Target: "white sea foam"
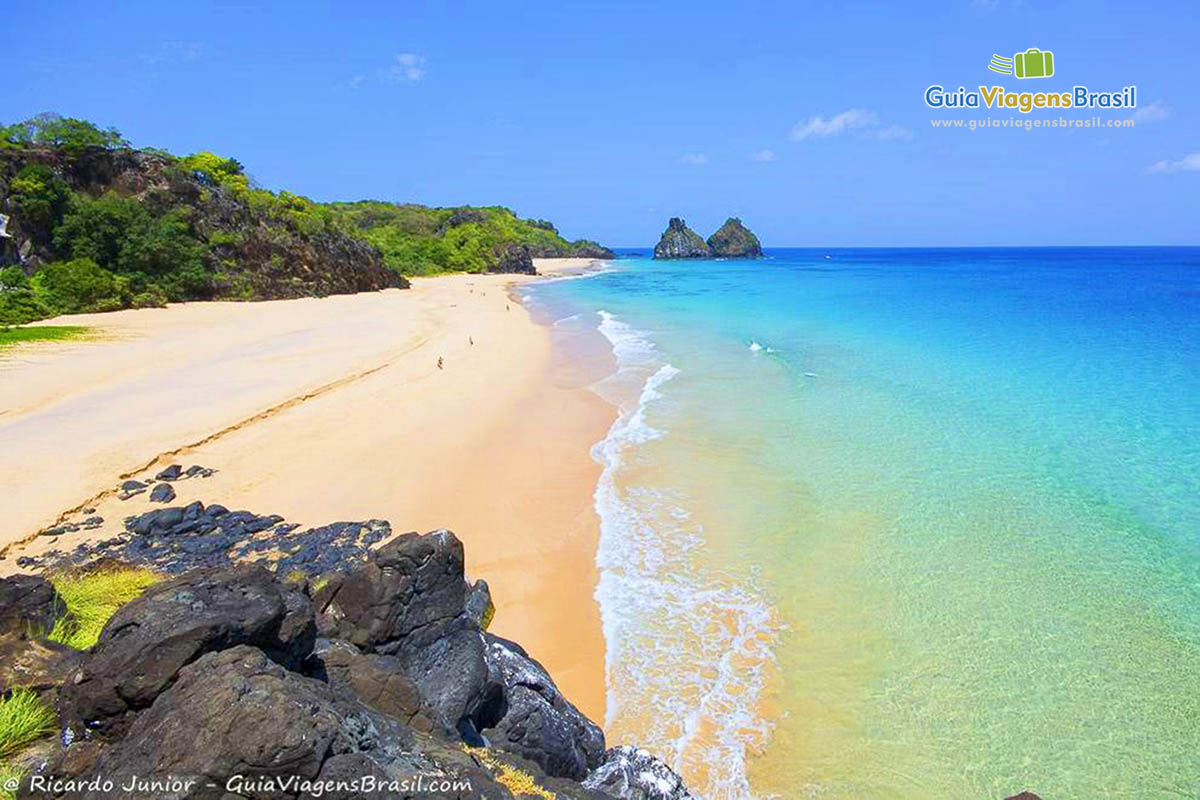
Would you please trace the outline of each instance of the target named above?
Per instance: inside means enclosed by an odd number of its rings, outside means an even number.
[[[754,352],[758,352],[764,349],[762,345],[757,342],[752,340],[749,346],[749,349]]]
[[[666,488],[623,485],[618,479],[624,466],[645,462],[642,446],[667,434],[647,421],[647,410],[663,399],[663,387],[680,374],[642,333],[603,310],[599,330],[610,341],[619,367],[612,381],[641,388],[615,397],[620,413],[605,438],[594,446],[593,455],[603,468],[594,496],[602,527],[597,558],[600,575],[596,596],[600,605],[607,652],[608,708],[606,727],[620,735],[627,724],[641,741],[686,776],[705,775],[703,784],[690,787],[702,797],[717,800],[752,798],[746,774],[747,755],[765,745],[771,729],[756,711],[773,653],[777,625],[771,606],[760,598],[746,579],[731,580],[703,574],[692,562],[691,551],[704,543],[703,531],[686,508],[686,499]]]

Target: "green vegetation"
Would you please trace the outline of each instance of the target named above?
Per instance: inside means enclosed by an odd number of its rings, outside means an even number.
[[[77,154],[89,148],[115,149],[130,147],[129,143],[114,129],[103,130],[91,123],[83,120],[62,117],[52,113],[44,113],[23,122],[8,126],[0,126],[0,146],[8,147],[23,146],[48,147],[62,150],[70,154]]]
[[[53,585],[66,604],[68,614],[59,619],[47,639],[78,649],[87,649],[95,644],[103,627],[121,606],[141,595],[147,588],[163,579],[162,575],[151,570],[138,568],[122,568],[86,573],[64,573],[51,578]]]
[[[53,710],[39,698],[36,692],[26,689],[15,689],[6,697],[0,698],[0,758],[8,757],[55,728],[56,720]]]
[[[15,800],[16,796],[16,789],[11,790],[4,787],[17,785],[20,780],[24,778],[26,771],[15,766],[4,763],[0,763],[0,800]]]
[[[380,250],[388,267],[403,275],[426,275],[447,272],[484,272],[496,264],[500,253],[509,245],[526,245],[535,257],[570,256],[582,245],[597,247],[594,243],[582,240],[573,244],[562,238],[550,222],[522,219],[509,209],[500,206],[436,208],[413,204],[398,205],[374,201],[362,201],[353,203],[332,203],[329,207]]]
[[[56,315],[162,305],[167,302],[219,298],[246,300],[359,290],[404,284],[381,268],[381,262],[397,275],[423,275],[455,271],[482,272],[496,267],[513,245],[527,247],[532,257],[604,254],[605,250],[591,241],[566,242],[548,220],[524,220],[503,206],[436,208],[369,201],[325,204],[285,191],[276,193],[254,186],[240,161],[204,150],[181,158],[157,149],[134,150],[118,132],[82,120],[44,114],[0,129],[0,206],[8,214],[10,239],[0,239],[0,256],[12,262],[16,252],[32,274],[6,269],[0,283],[0,325],[15,325]]]
[[[89,329],[83,326],[37,326],[35,327],[7,328],[0,328],[0,349],[20,343],[40,341],[50,341],[76,338],[86,333]]]

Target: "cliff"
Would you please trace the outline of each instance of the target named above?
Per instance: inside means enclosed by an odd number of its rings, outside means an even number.
[[[758,239],[752,232],[743,225],[740,219],[731,217],[713,234],[708,238],[707,243],[716,257],[739,258],[759,258],[762,254],[762,249]]]
[[[665,259],[708,258],[712,256],[712,251],[702,238],[687,226],[683,219],[674,217],[669,220],[668,226],[654,249],[654,259]]]
[[[27,773],[21,797],[60,797],[37,786],[36,775],[82,781],[194,781],[170,796],[272,798],[323,795],[338,798],[427,796],[398,784],[424,776],[433,795],[460,798],[558,797],[564,800],[687,800],[691,796],[675,772],[646,752],[629,746],[606,749],[604,732],[562,695],[546,670],[520,645],[487,632],[494,609],[487,583],[465,579],[463,545],[450,530],[394,535],[385,521],[340,522],[300,532],[280,518],[197,503],[148,511],[124,520],[129,535],[64,555],[71,580],[118,586],[135,575],[147,589],[113,612],[92,639],[78,639],[79,594],[60,596],[54,583],[29,574],[0,580],[0,691],[33,691],[61,735],[19,742],[4,774]],[[329,791],[327,786],[366,776],[386,790],[381,794]],[[150,482],[166,488],[186,475],[174,464]]]
[[[208,168],[163,153],[93,147],[74,152],[61,148],[8,146],[0,150],[0,213],[6,214],[8,238],[0,238],[0,263],[18,266],[7,271],[0,292],[0,323],[16,323],[51,314],[159,305],[169,301],[221,299],[254,300],[329,295],[407,286],[407,280],[387,268],[379,251],[305,198],[250,188],[237,163],[215,158],[226,169]]]

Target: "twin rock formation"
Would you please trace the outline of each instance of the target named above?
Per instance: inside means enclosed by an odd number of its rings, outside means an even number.
[[[706,241],[688,227],[683,219],[673,217],[654,250],[654,259],[723,258],[758,258],[763,255],[759,239],[736,218],[730,218]]]

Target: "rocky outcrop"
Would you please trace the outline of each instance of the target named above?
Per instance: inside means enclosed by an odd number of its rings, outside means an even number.
[[[607,751],[603,763],[582,782],[585,787],[599,791],[619,800],[692,800],[693,796],[684,785],[680,777],[663,762],[646,751],[632,746],[621,746]]]
[[[683,219],[674,217],[669,220],[668,226],[654,249],[653,258],[658,259],[675,259],[708,258],[713,255],[708,245],[701,237],[688,227]]]
[[[383,797],[505,798],[513,796],[512,769],[562,800],[681,800],[688,796],[668,768],[642,751],[605,750],[603,731],[561,695],[547,671],[517,644],[484,632],[493,608],[486,582],[465,580],[462,543],[449,531],[400,535],[334,573],[308,577],[249,565],[193,571],[155,586],[116,612],[89,654],[11,638],[22,647],[0,651],[0,663],[15,653],[37,667],[39,686],[58,684],[63,746],[37,758],[37,770],[85,788],[37,789],[27,780],[21,797],[101,797],[105,790],[89,783],[99,777],[121,787],[136,777],[146,788],[121,794],[130,797],[220,798]],[[163,509],[134,518],[151,536],[158,529],[187,540],[194,531],[169,532],[188,521]],[[381,787],[370,793],[354,782],[366,778]],[[41,655],[24,657],[32,644]]]
[[[751,231],[744,226],[739,218],[731,217],[712,235],[708,238],[707,243],[716,257],[735,258],[759,258],[762,254],[762,249],[758,239]]]
[[[35,634],[45,635],[53,628],[54,624],[66,611],[65,604],[50,582],[40,577],[29,575],[19,575],[8,578],[0,578],[0,636]]]
[[[150,706],[158,695],[173,683],[180,670],[206,653],[244,644],[255,645],[285,667],[297,669],[311,652],[315,638],[314,616],[308,597],[280,583],[261,567],[243,566],[221,571],[203,571],[154,585],[140,597],[121,608],[105,626],[95,646],[62,693],[62,713],[68,727],[109,735],[119,734],[137,712]]]
[[[493,273],[536,274],[536,270],[532,260],[531,248],[526,245],[511,244],[505,246],[498,251],[495,261],[487,270]]]
[[[490,745],[513,752],[539,764],[547,774],[581,780],[593,769],[599,766],[604,757],[604,736],[602,731],[561,695],[549,674],[516,643],[486,634],[488,668],[494,680],[503,688],[503,714],[484,732]]]
[[[257,648],[243,645],[208,654],[180,672],[177,682],[135,721],[124,738],[112,746],[71,759],[65,751],[46,772],[87,780],[98,776],[125,787],[134,779],[178,782],[175,791],[153,788],[121,796],[197,798],[238,796],[251,798],[340,797],[382,796],[394,798],[424,796],[455,798],[505,797],[510,795],[472,757],[453,745],[423,736],[397,720],[337,694],[329,685],[285,669]],[[364,793],[352,784],[340,788],[341,794],[321,793],[315,787],[320,783],[364,778],[375,781],[382,791]],[[426,793],[399,786],[419,775],[445,789]],[[110,796],[86,791],[62,795],[84,798]]]

